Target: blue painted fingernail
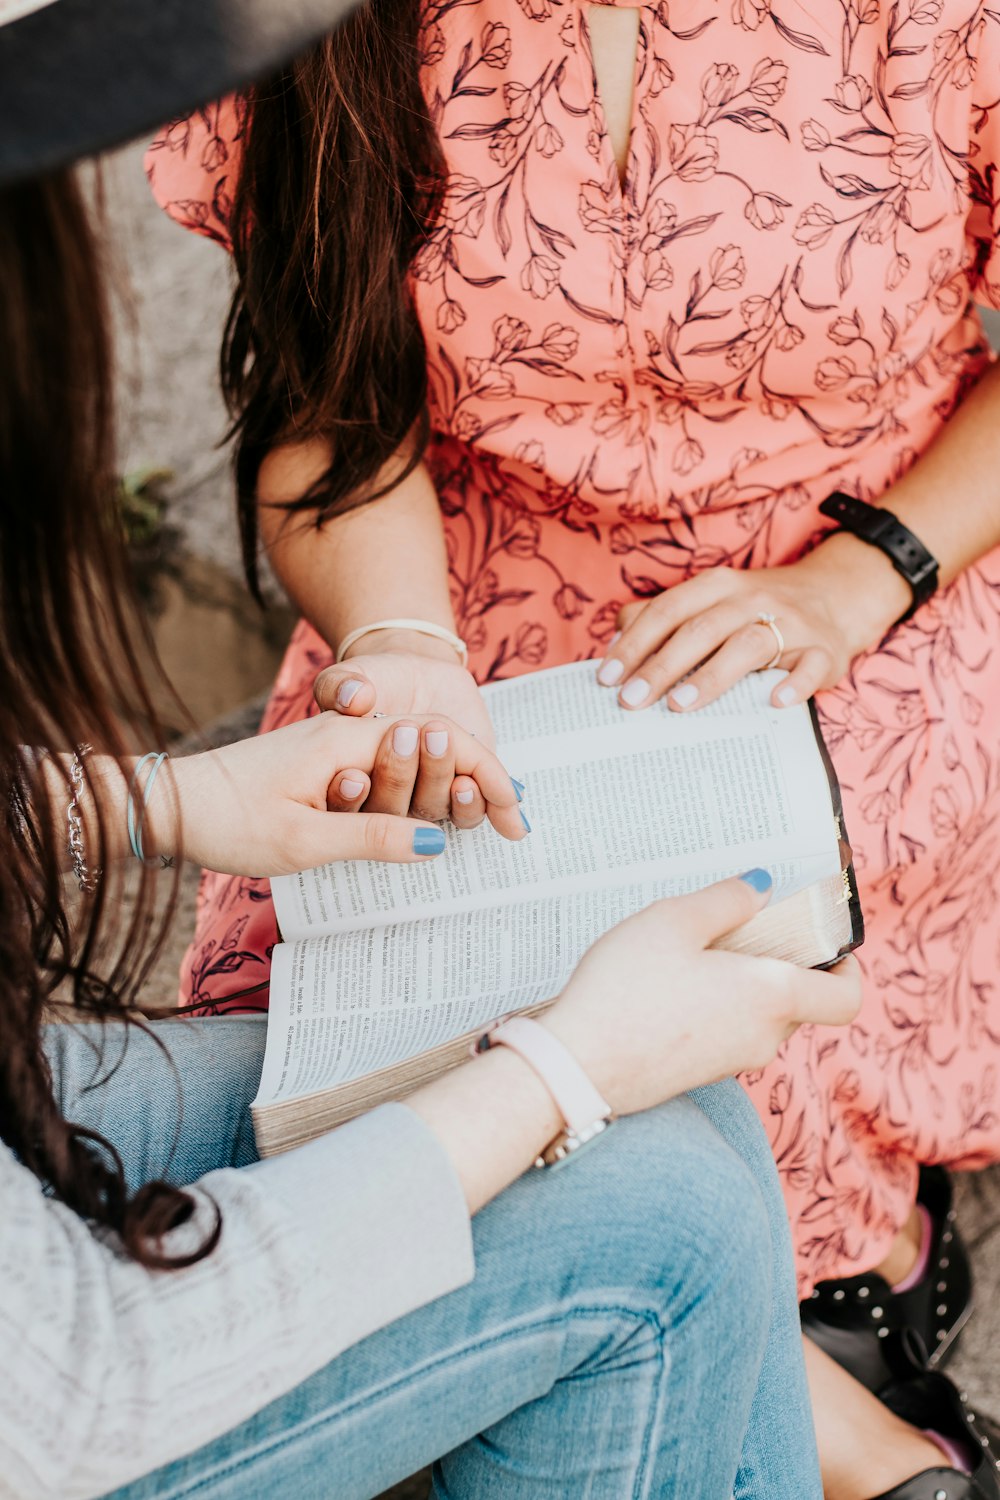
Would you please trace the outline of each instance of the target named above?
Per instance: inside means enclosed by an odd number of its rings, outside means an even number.
[[[521,820],[525,830],[528,834],[532,831],[531,826],[523,810],[519,809]]]
[[[441,829],[435,828],[420,827],[414,831],[413,840],[413,850],[416,855],[431,856],[440,854],[445,848],[445,834]]]
[[[515,791],[519,804],[523,799],[525,789],[524,785],[514,778],[511,778],[512,785]]]
[[[773,884],[772,877],[768,871],[758,867],[743,873],[739,878],[759,893],[764,893],[770,890]]]

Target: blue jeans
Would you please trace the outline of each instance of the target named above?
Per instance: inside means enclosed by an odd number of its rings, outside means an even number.
[[[476,1280],[346,1351],[308,1381],[206,1447],[116,1492],[112,1500],[366,1500],[434,1460],[433,1493],[439,1500],[626,1500],[626,1496],[687,1500],[822,1500],[802,1358],[786,1218],[768,1145],[755,1114],[737,1085],[725,1083],[617,1124],[607,1137],[561,1171],[526,1174],[475,1219]],[[48,1044],[58,1093],[68,1116],[103,1131],[120,1150],[133,1185],[161,1173],[183,1184],[211,1169],[254,1159],[248,1112],[262,1058],[264,1025],[256,1019],[160,1024],[173,1064],[145,1036],[133,1034],[123,1054],[114,1029],[96,1074],[89,1027],[50,1027]]]

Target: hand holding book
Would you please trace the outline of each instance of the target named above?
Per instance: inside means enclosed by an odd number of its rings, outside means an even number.
[[[539,1019],[565,1044],[618,1115],[637,1112],[688,1090],[769,1063],[785,1040],[802,1024],[844,1025],[855,1017],[860,1000],[859,967],[851,954],[827,973],[716,946],[760,914],[773,887],[765,871],[756,870],[690,894],[656,902],[615,927],[584,954],[560,999]]]

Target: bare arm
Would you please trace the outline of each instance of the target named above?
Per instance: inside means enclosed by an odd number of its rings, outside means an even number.
[[[263,542],[274,571],[293,602],[332,648],[349,632],[381,618],[410,617],[432,621],[454,631],[442,522],[436,492],[423,463],[382,498],[317,527],[310,516],[292,515],[278,507],[304,493],[323,472],[328,459],[324,444],[314,442],[275,450],[263,464],[260,477],[260,525]],[[410,649],[453,662],[456,654],[446,643],[415,634],[381,634],[357,641],[352,656],[377,650]]]
[[[995,365],[983,376],[933,442],[886,496],[886,504],[940,561],[939,585],[950,584],[959,574],[1000,543],[1000,509],[996,497],[997,476],[1000,471],[1000,365]],[[835,533],[816,551],[817,562],[829,564],[831,585],[838,583],[854,592],[862,580],[869,580],[872,602],[872,618],[863,622],[866,638],[858,643],[859,651],[874,644],[911,605],[910,589],[881,551],[850,535]]]
[[[260,525],[264,544],[277,576],[299,609],[334,651],[345,635],[365,624],[392,618],[415,618],[456,629],[450,601],[444,534],[437,494],[423,463],[382,498],[317,527],[307,517],[291,516],[278,506],[304,493],[325,469],[328,454],[320,442],[275,449],[262,466],[260,484]],[[452,645],[414,631],[382,631],[360,637],[349,649],[343,666],[326,669],[317,679],[315,691],[319,707],[353,715],[368,714],[374,707],[391,714],[444,713],[488,743],[493,743],[492,725],[474,679],[461,665]],[[447,807],[429,809],[434,816],[445,816]]]
[[[840,681],[857,655],[874,647],[911,606],[912,590],[881,551],[848,533],[834,532],[807,556],[791,565],[741,571],[715,568],[683,583],[646,604],[627,605],[619,619],[623,631],[598,673],[598,680],[617,689],[626,708],[643,709],[667,693],[671,708],[696,711],[745,675],[771,661],[777,638],[760,617],[769,615],[778,622],[784,647],[778,663],[789,670],[789,677],[774,688],[774,703],[786,707]],[[1000,509],[995,494],[1000,454],[1000,367],[993,367],[983,377],[925,453],[885,496],[886,506],[923,541],[939,561],[943,586],[1000,543]]]

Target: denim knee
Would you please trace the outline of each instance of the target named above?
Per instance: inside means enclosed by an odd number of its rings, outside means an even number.
[[[707,1296],[754,1303],[757,1311],[745,1320],[763,1326],[770,1306],[772,1254],[771,1228],[765,1200],[751,1166],[688,1099],[683,1098],[630,1121],[620,1137],[619,1160],[606,1164],[619,1180],[618,1192],[609,1191],[608,1214],[615,1221],[610,1243],[628,1240],[628,1255],[641,1257],[640,1265],[631,1265],[633,1275],[644,1265],[663,1267],[661,1277],[682,1304],[691,1305]]]
[[[530,1174],[481,1215],[490,1221],[489,1253],[546,1262],[561,1295],[577,1302],[589,1287],[597,1295],[615,1287],[671,1322],[706,1298],[731,1303],[736,1331],[742,1330],[755,1342],[764,1333],[770,1313],[772,1252],[770,1222],[762,1192],[751,1168],[689,1099],[683,1098],[641,1115],[621,1120],[586,1154],[556,1171]]]

